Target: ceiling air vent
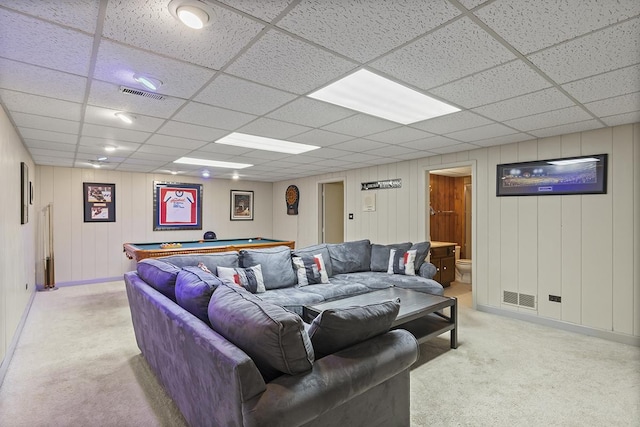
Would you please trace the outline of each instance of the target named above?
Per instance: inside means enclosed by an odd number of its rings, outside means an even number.
[[[127,94],[133,95],[140,96],[157,100],[164,100],[166,97],[162,95],[154,93],[144,91],[137,89],[129,88],[124,86],[120,86],[120,92]]]

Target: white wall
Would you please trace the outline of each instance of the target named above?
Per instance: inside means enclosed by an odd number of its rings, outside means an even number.
[[[428,232],[425,222],[425,170],[437,165],[448,166],[469,162],[475,166],[474,184],[476,237],[474,251],[474,291],[478,305],[518,311],[525,315],[541,317],[630,336],[640,337],[640,123],[559,136],[348,171],[274,183],[274,200],[281,200],[287,185],[296,184],[300,190],[299,216],[288,216],[283,204],[274,203],[274,236],[294,240],[299,248],[318,242],[317,183],[333,178],[345,178],[346,212],[354,213],[354,220],[346,220],[346,240],[366,238],[378,243],[425,240]],[[590,195],[496,198],[495,193],[496,165],[502,163],[601,153],[609,153],[608,194]],[[402,189],[378,190],[376,212],[362,212],[360,182],[402,178]],[[502,294],[506,290],[538,296],[536,310],[502,304]],[[562,304],[549,302],[548,294],[562,295]]]
[[[39,166],[36,189],[40,208],[53,202],[55,275],[56,283],[84,282],[116,277],[121,277],[124,272],[135,269],[134,262],[127,259],[123,252],[123,243],[170,242],[201,239],[206,230],[215,231],[219,239],[242,237],[272,237],[273,209],[272,183],[211,179],[207,180],[193,177],[122,172],[97,169],[79,169],[44,166]],[[203,183],[203,230],[191,230],[153,231],[153,181]],[[83,182],[114,183],[116,188],[116,223],[83,223]],[[230,191],[232,190],[254,190],[254,221],[230,221]],[[38,277],[40,283],[43,279],[39,272]]]
[[[0,205],[0,361],[4,360],[31,295],[35,290],[35,229],[37,224],[34,205],[29,205],[29,223],[21,225],[20,213],[21,197],[20,163],[24,162],[29,166],[30,180],[34,181],[35,167],[31,157],[23,145],[2,107],[0,107],[0,180],[3,196]]]

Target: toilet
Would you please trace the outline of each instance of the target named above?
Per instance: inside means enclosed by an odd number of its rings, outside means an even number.
[[[466,283],[471,284],[472,260],[470,259],[460,259],[460,246],[455,246],[455,278],[456,282],[462,283]]]

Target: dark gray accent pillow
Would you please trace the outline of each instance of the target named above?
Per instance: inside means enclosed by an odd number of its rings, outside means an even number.
[[[330,255],[333,274],[340,274],[366,271],[370,271],[371,255],[371,242],[366,238],[365,240],[347,242],[336,244],[326,244]]]
[[[411,248],[411,242],[405,242],[396,244],[386,245],[372,244],[371,249],[371,259],[370,270],[376,272],[387,272],[388,267],[389,263],[390,251],[392,249],[399,249],[405,251],[405,252]]]
[[[415,271],[418,272],[422,264],[425,260],[429,253],[430,247],[431,245],[429,241],[424,241],[426,242],[415,243],[411,246],[410,250],[416,250],[416,258],[414,262],[415,267]]]
[[[217,267],[220,266],[232,268],[236,268],[239,267],[239,255],[237,251],[226,251],[228,252],[223,252],[207,254],[196,254],[176,255],[160,258],[163,260],[171,263],[179,267],[196,266],[201,262],[206,265],[209,270],[214,274],[217,274]]]
[[[223,284],[216,289],[211,298],[208,309],[209,320],[213,329],[242,350],[252,359],[267,383],[284,373],[293,375],[311,370],[315,358],[312,345],[300,316],[272,303],[263,301],[254,295],[239,287]]]
[[[291,256],[291,248],[284,246],[278,246],[273,248],[240,250],[240,265],[245,268],[257,265],[261,265],[265,288],[268,290],[281,288],[292,287],[297,283],[297,277],[293,267]]]
[[[176,301],[175,290],[176,278],[181,269],[170,263],[158,259],[150,258],[141,260],[137,264],[137,272],[142,279],[152,287],[162,293],[173,301]]]
[[[208,310],[208,306],[212,295],[215,290],[222,282],[219,278],[210,273],[204,271],[199,267],[189,266],[184,268],[178,273],[175,288],[176,302],[183,308],[209,325]]]
[[[293,256],[300,256],[298,257],[307,256],[313,256],[318,254],[322,255],[328,277],[333,277],[333,272],[331,262],[331,258],[326,244],[321,244],[315,245],[300,249],[293,250]]]
[[[387,332],[398,314],[400,307],[400,299],[364,306],[357,306],[338,309],[329,309],[324,311],[313,320],[308,331],[314,350],[317,359],[336,352],[373,337]]]

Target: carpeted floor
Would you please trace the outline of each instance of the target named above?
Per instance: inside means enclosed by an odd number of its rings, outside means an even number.
[[[640,348],[612,342],[472,310],[468,285],[456,285],[446,291],[459,297],[459,349],[448,349],[448,334],[423,344],[419,361],[411,369],[411,426],[640,426]],[[37,294],[0,392],[0,426],[186,426],[179,412],[163,391],[143,360],[135,343],[123,281],[62,288],[57,291]]]

